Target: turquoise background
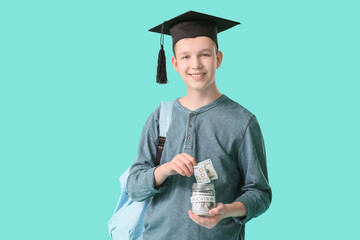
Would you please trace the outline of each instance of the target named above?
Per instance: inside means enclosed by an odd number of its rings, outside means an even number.
[[[171,65],[171,37],[165,38],[169,84],[164,86],[155,83],[157,57],[159,49],[159,35],[147,30],[190,9],[242,22],[230,31],[219,34],[219,46],[224,55],[224,60],[216,75],[219,90],[257,115],[263,133],[267,152],[270,183],[273,189],[273,201],[268,211],[247,224],[246,239],[360,239],[358,220],[360,199],[358,173],[360,162],[358,151],[360,129],[359,98],[360,63],[359,4],[356,0],[330,1],[186,1],[81,1],[77,0],[47,1],[0,1],[0,182],[1,186],[0,221],[0,239],[108,239],[107,226],[120,193],[119,175],[135,161],[141,131],[148,116],[162,101],[168,101],[186,95],[185,84]]]

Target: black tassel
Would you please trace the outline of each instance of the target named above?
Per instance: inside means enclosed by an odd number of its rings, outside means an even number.
[[[160,84],[166,84],[167,82],[166,64],[166,60],[165,53],[163,47],[163,45],[161,45],[161,48],[159,52],[158,59],[157,73],[156,82]]]
[[[166,84],[167,82],[166,64],[166,60],[165,53],[163,46],[164,42],[164,33],[163,35],[164,29],[164,25],[166,21],[162,24],[161,29],[160,42],[161,48],[158,55],[158,60],[157,73],[156,82],[160,84]]]

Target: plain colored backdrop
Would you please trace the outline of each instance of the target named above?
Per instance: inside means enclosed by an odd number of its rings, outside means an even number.
[[[112,214],[120,193],[119,175],[136,159],[140,135],[146,119],[162,101],[169,101],[186,94],[185,84],[171,65],[172,49],[171,37],[165,36],[165,48],[169,83],[161,86],[155,83],[160,36],[147,30],[190,9],[241,22],[237,27],[218,35],[219,49],[225,54],[222,65],[217,71],[216,78],[219,90],[251,111],[257,116],[264,135],[270,183],[273,189],[273,201],[268,211],[261,216],[250,221],[246,227],[246,240],[269,239],[283,240],[324,239],[360,239],[358,218],[360,201],[359,187],[360,103],[359,91],[360,65],[359,2],[348,0],[337,1],[313,0],[291,1],[287,0],[259,1],[163,1],[35,0],[29,1],[17,0],[0,2],[0,187],[0,239],[8,240],[17,239],[55,240],[74,239],[108,239],[107,223]]]

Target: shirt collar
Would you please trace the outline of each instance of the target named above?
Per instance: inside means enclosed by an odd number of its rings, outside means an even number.
[[[193,111],[192,111],[185,107],[180,103],[179,98],[176,98],[174,101],[174,105],[178,107],[181,110],[187,113],[197,113],[197,114],[208,110],[216,106],[221,103],[228,98],[225,94],[223,94],[215,100]]]

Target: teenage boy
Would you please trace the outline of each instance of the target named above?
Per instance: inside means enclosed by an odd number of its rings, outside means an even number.
[[[167,134],[166,141],[159,166],[155,166],[159,133],[159,106],[149,116],[141,134],[137,159],[131,167],[126,189],[133,200],[140,201],[153,197],[145,215],[143,239],[158,240],[181,239],[244,239],[245,223],[265,212],[270,205],[272,195],[268,180],[264,142],[258,121],[252,113],[225,95],[220,93],[216,85],[215,74],[223,59],[223,54],[218,49],[217,34],[240,23],[196,12],[190,11],[149,30],[172,36],[174,56],[171,63],[185,83],[187,91],[186,96],[174,100],[172,119]],[[210,217],[200,217],[192,212],[190,200],[192,189],[192,184],[196,182],[194,175],[194,167],[199,162],[210,158],[218,175],[218,179],[214,181],[217,205],[209,211]],[[166,74],[160,73],[161,78],[166,81]]]

